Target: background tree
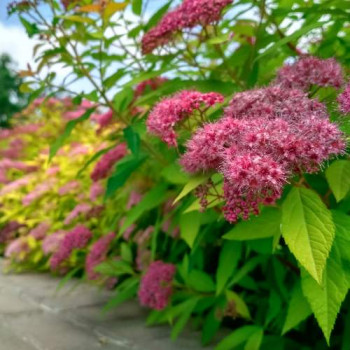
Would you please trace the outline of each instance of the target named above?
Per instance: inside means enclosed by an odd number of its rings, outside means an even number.
[[[15,72],[12,68],[14,64],[11,58],[6,54],[0,55],[0,127],[8,127],[11,116],[15,113],[21,110],[26,104],[27,99],[25,95],[21,93],[19,88],[22,82],[22,80]]]

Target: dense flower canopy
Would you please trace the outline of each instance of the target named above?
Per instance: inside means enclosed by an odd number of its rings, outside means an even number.
[[[234,96],[226,110],[223,118],[216,122],[207,124],[200,128],[187,143],[187,150],[180,161],[186,171],[193,173],[203,171],[216,170],[224,174],[224,195],[226,203],[223,209],[227,221],[234,222],[240,217],[247,220],[250,214],[259,214],[259,204],[273,204],[281,195],[283,186],[295,173],[299,174],[303,172],[316,172],[324,161],[330,157],[345,152],[345,141],[343,135],[336,125],[328,122],[325,106],[315,100],[309,99],[302,91],[284,89],[277,87],[269,87],[263,89],[253,90],[239,93]]]

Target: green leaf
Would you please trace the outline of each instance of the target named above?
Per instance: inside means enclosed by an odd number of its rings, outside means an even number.
[[[133,261],[133,254],[131,248],[128,243],[122,242],[120,246],[121,256],[122,260],[126,262],[131,264]]]
[[[237,283],[244,277],[256,268],[265,258],[264,256],[255,256],[246,262],[241,268],[237,270],[237,272],[230,281],[228,285],[230,287]]]
[[[190,287],[197,291],[202,292],[213,292],[215,289],[215,285],[212,279],[209,275],[204,272],[200,270],[191,270],[189,274],[188,279],[188,283]]]
[[[160,184],[151,190],[144,196],[140,202],[129,211],[123,224],[120,230],[119,235],[120,235],[133,223],[143,214],[156,207],[163,202],[167,195],[167,184]]]
[[[350,160],[337,160],[330,165],[326,170],[325,174],[330,187],[337,201],[338,202],[345,198],[348,193],[350,189]]]
[[[115,260],[116,261],[111,260],[107,260],[107,261],[101,263],[94,268],[94,271],[100,273],[105,276],[109,276],[113,277],[122,275],[127,274],[132,275],[134,272],[130,264],[125,261],[119,260],[121,261]]]
[[[262,329],[258,329],[251,335],[246,344],[244,348],[244,350],[259,350],[263,339],[264,333]]]
[[[197,297],[185,301],[186,305],[186,307],[185,308],[176,322],[172,330],[171,334],[171,338],[172,340],[176,340],[180,333],[183,329],[187,323],[190,318],[193,311],[196,306],[198,301]]]
[[[185,184],[189,181],[189,177],[188,176],[180,167],[178,163],[175,162],[167,166],[162,170],[161,175],[169,182],[173,184],[181,184],[181,185]]]
[[[61,18],[68,21],[80,23],[89,24],[93,24],[95,23],[94,20],[88,17],[84,17],[76,15],[72,15],[70,16],[58,16],[56,17]]]
[[[125,74],[125,70],[123,67],[122,69],[118,69],[116,73],[113,74],[104,80],[103,85],[105,87],[108,89],[115,85],[118,80],[122,78]]]
[[[237,267],[239,260],[241,256],[241,242],[224,242],[221,249],[218,266],[216,273],[216,296],[222,293],[228,281],[233,274]]]
[[[238,346],[243,344],[255,333],[261,330],[260,327],[256,326],[245,326],[236,330],[228,336],[223,339],[216,347],[215,350],[231,350]]]
[[[54,142],[51,146],[50,149],[49,157],[49,161],[57,154],[58,150],[62,147],[64,143],[71,134],[76,125],[88,119],[89,119],[90,116],[94,111],[96,107],[94,107],[86,110],[86,112],[80,117],[70,121],[67,123],[64,131]]]
[[[185,240],[186,243],[192,248],[195,241],[199,232],[200,224],[201,213],[197,212],[190,212],[192,213],[182,214],[181,213],[180,222],[179,221],[180,226],[181,238]]]
[[[111,309],[115,307],[129,299],[133,298],[135,296],[138,289],[139,282],[138,279],[131,279],[131,280],[127,287],[121,291],[117,290],[116,295],[116,296],[111,299],[103,308],[103,312],[106,312]]]
[[[139,154],[140,146],[140,137],[138,133],[134,131],[134,129],[130,126],[129,126],[123,130],[124,136],[127,142],[129,148],[134,155],[138,155]]]
[[[130,156],[130,157],[123,159],[122,162],[117,163],[116,169],[114,173],[108,178],[106,191],[105,195],[105,199],[110,197],[114,194],[116,190],[123,186],[127,180],[131,175],[145,160],[147,156],[140,157]]]
[[[184,187],[180,193],[176,198],[174,201],[174,204],[184,197],[194,189],[206,181],[209,177],[208,175],[203,175],[201,176],[191,177],[188,182]]]
[[[350,262],[350,216],[340,211],[332,210],[332,214],[335,226],[336,233],[335,240],[337,242],[342,258]]]
[[[31,23],[23,17],[21,16],[19,17],[22,24],[24,26],[29,37],[30,38],[31,38],[36,34],[40,33],[39,29],[35,23]]]
[[[282,39],[280,39],[273,45],[262,53],[256,57],[255,61],[259,60],[267,55],[269,55],[273,53],[279,48],[288,43],[299,38],[310,31],[316,28],[322,27],[328,22],[323,22],[319,21],[321,22],[315,22],[308,25],[304,26],[300,29],[296,31],[292,34],[287,36]]]
[[[235,309],[240,316],[246,319],[251,319],[250,311],[249,310],[247,305],[243,299],[236,293],[230,290],[227,290],[226,293],[226,299],[229,301],[234,302],[235,306]]]
[[[142,8],[142,0],[132,0],[132,9],[133,13],[139,16],[140,14],[141,16]]]
[[[234,228],[224,235],[223,238],[230,240],[236,240],[240,241],[245,240],[252,240],[266,238],[275,236],[279,234],[280,230],[281,218],[281,214],[280,210],[276,208],[269,207],[263,209],[262,213],[258,216],[252,218],[248,221],[242,221],[235,225]]]
[[[282,335],[286,333],[297,326],[301,322],[307,318],[313,313],[308,302],[303,294],[300,282],[298,282],[294,287],[292,293],[290,301],[288,307],[287,316],[282,331]]]
[[[224,308],[226,304],[226,300],[223,298],[219,298],[216,302],[216,303],[205,318],[203,325],[202,334],[202,343],[203,345],[207,345],[213,338],[219,329],[222,321],[222,311]]]
[[[83,166],[78,172],[76,176],[77,177],[79,178],[82,174],[88,167],[89,165],[113,148],[113,146],[106,148],[99,151],[94,154]]]
[[[345,298],[348,290],[348,283],[342,265],[340,253],[337,244],[334,244],[325,268],[323,278],[323,283],[321,286],[302,268],[302,290],[309,303],[319,325],[322,330],[328,344],[329,344],[330,336],[332,331],[338,314],[340,310],[341,305]]]
[[[168,10],[172,2],[171,0],[170,0],[153,15],[149,20],[146,26],[145,27],[145,32],[147,31],[158,23],[158,22]]]
[[[335,233],[335,229],[331,213],[326,207],[317,194],[311,190],[304,188],[295,187],[289,193],[282,206],[282,234],[290,250],[299,262],[311,275],[321,285],[323,272],[325,267],[327,258],[331,249]]]
[[[123,89],[116,94],[113,99],[113,103],[116,111],[120,113],[124,112],[128,107],[132,101],[134,97],[134,90],[130,87],[123,87]]]
[[[67,273],[60,281],[57,287],[56,291],[58,291],[62,289],[68,282],[70,280],[74,277],[81,268],[81,266],[78,266]]]

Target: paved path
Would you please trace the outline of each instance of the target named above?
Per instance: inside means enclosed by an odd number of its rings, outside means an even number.
[[[169,338],[170,331],[168,327],[145,327],[145,320],[147,313],[138,306],[136,302],[128,302],[107,314],[102,316],[101,309],[110,295],[109,292],[99,290],[93,286],[81,283],[76,288],[72,280],[61,291],[56,292],[59,279],[43,274],[3,275],[0,271],[0,350],[127,350],[201,350],[198,334],[185,333],[174,343]]]

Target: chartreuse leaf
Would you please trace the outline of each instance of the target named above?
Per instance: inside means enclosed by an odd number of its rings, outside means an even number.
[[[280,231],[281,217],[281,211],[276,208],[268,207],[263,209],[262,213],[259,216],[253,217],[248,221],[242,221],[235,225],[234,228],[224,235],[223,238],[230,240],[239,240],[237,241],[250,240],[261,239],[271,237],[278,235]]]
[[[323,282],[321,286],[315,281],[305,269],[302,269],[302,281],[301,279],[303,293],[307,299],[319,325],[325,337],[328,344],[329,344],[330,336],[332,331],[338,314],[340,310],[341,305],[345,298],[348,290],[348,284],[345,273],[342,267],[342,263],[338,245],[334,244],[323,273]]]
[[[264,333],[263,329],[259,328],[261,329],[256,330],[250,337],[245,345],[244,350],[259,350],[263,339]]]
[[[337,201],[338,202],[345,198],[348,193],[350,189],[350,160],[337,160],[330,165],[326,170],[325,174],[330,187]]]
[[[50,147],[49,160],[53,160],[52,159],[63,145],[67,138],[69,137],[76,125],[88,119],[95,109],[95,107],[86,110],[86,112],[80,117],[70,121],[67,123],[64,131],[54,142]]]
[[[182,184],[180,185],[186,184],[189,180],[189,178],[187,174],[180,168],[179,164],[175,162],[176,163],[172,163],[168,166],[167,166],[162,170],[161,175],[168,181],[173,184]]]
[[[235,309],[240,316],[247,319],[251,319],[250,311],[249,310],[247,305],[243,299],[236,293],[230,290],[227,290],[226,293],[226,297],[227,301],[232,302],[234,302],[235,308]]]
[[[222,246],[220,253],[218,267],[216,273],[216,296],[222,293],[228,281],[233,274],[237,267],[239,260],[241,256],[241,242],[231,242],[225,241]]]
[[[212,279],[209,275],[204,272],[200,270],[191,270],[189,274],[188,279],[188,283],[190,287],[197,291],[202,292],[213,292],[215,289],[215,285]]]
[[[300,282],[298,282],[294,287],[292,293],[289,305],[288,304],[287,316],[283,327],[282,334],[286,333],[290,330],[296,327],[299,323],[303,321],[311,315],[312,311],[308,302],[303,294]]]
[[[245,343],[256,333],[262,330],[261,329],[261,328],[257,326],[245,326],[236,330],[228,336],[223,339],[216,347],[215,350],[232,350],[241,345]]]
[[[304,188],[294,187],[289,193],[282,206],[282,234],[290,250],[299,262],[319,284],[321,284],[323,272],[325,267],[327,258],[331,249],[335,233],[335,229],[331,213],[326,207],[317,194],[311,190]]]
[[[190,212],[192,213],[182,214],[180,218],[180,226],[181,238],[183,238],[188,245],[192,248],[195,241],[199,232],[200,225],[200,221],[201,213],[197,212]]]
[[[207,175],[201,175],[203,176],[198,176],[190,178],[189,180],[180,193],[176,198],[174,201],[174,204],[184,197],[194,189],[207,180],[209,176]]]
[[[148,192],[138,204],[131,209],[128,213],[119,233],[120,235],[133,223],[146,212],[156,207],[163,202],[167,194],[166,191],[168,187],[164,184],[160,184]]]

